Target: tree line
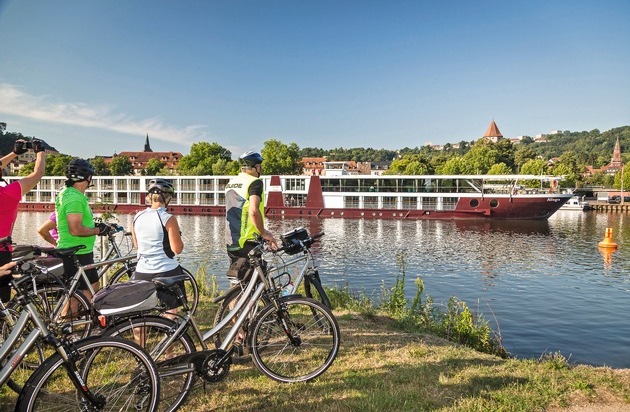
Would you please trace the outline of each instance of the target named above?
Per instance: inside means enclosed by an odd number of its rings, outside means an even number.
[[[447,144],[440,150],[430,146],[407,147],[397,150],[365,148],[340,148],[327,149],[312,147],[301,148],[295,143],[287,144],[275,139],[265,140],[261,153],[265,160],[263,168],[265,174],[302,174],[302,157],[326,157],[329,161],[390,162],[387,174],[417,175],[426,174],[544,174],[564,176],[561,185],[565,187],[599,186],[620,188],[621,184],[621,173],[613,176],[601,172],[585,178],[586,166],[601,167],[610,162],[617,137],[622,148],[627,148],[627,153],[623,154],[624,162],[630,159],[630,126],[622,126],[602,133],[598,130],[575,132],[568,131],[546,136],[546,142],[537,142],[530,137],[524,137],[519,144],[514,144],[508,139],[502,139],[495,143],[482,139],[475,141],[461,141],[457,144]],[[218,143],[199,142],[191,145],[190,153],[181,158],[177,169],[173,172],[157,159],[150,159],[144,171],[144,175],[233,175],[239,172],[238,160],[232,160],[232,153]],[[107,164],[102,156],[90,159],[97,175],[133,175],[133,164],[126,156],[116,156]],[[74,157],[66,154],[51,154],[47,160],[46,175],[64,175],[67,163]],[[4,154],[12,150],[14,141],[20,138],[32,138],[18,133],[6,131],[6,123],[0,123],[0,153]],[[21,170],[22,175],[31,173],[33,165],[28,163]],[[630,177],[624,176],[624,187],[630,187]]]

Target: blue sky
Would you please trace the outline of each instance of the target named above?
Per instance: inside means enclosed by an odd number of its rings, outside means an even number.
[[[0,122],[6,122],[8,130],[42,138],[64,153],[85,157],[143,149],[145,134],[149,134],[154,151],[179,151],[187,155],[192,143],[202,141],[217,142],[231,150],[234,157],[246,150],[259,150],[265,141],[273,138],[302,147],[366,147],[391,149],[474,140],[482,136],[493,117],[505,137],[546,133],[555,130],[607,130],[630,123],[630,1],[536,0],[525,2],[497,1],[333,1],[229,0],[219,1],[107,0],[0,0]]]

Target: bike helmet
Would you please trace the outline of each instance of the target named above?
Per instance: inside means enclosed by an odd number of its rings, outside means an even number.
[[[153,193],[160,194],[164,193],[172,195],[174,194],[174,188],[172,183],[162,178],[152,179],[149,183],[147,193]]]
[[[263,160],[262,156],[259,153],[251,151],[247,151],[249,152],[244,153],[239,157],[239,161],[242,166],[245,166],[254,167],[257,165],[262,164]]]
[[[87,161],[81,158],[77,158],[70,161],[66,169],[66,177],[74,182],[80,182],[88,180],[94,174],[94,170],[92,165]]]

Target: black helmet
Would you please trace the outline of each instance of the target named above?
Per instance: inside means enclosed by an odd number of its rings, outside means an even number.
[[[174,195],[174,188],[172,183],[162,178],[152,179],[149,183],[147,193],[153,193],[160,194],[164,193]]]
[[[262,156],[259,153],[251,151],[247,151],[249,152],[244,153],[239,157],[239,161],[241,165],[246,166],[253,167],[257,165],[262,164],[263,160]]]
[[[84,181],[88,179],[94,174],[94,170],[92,165],[87,161],[81,158],[77,158],[70,161],[67,167],[66,172],[66,177],[71,180],[75,182],[80,182]]]

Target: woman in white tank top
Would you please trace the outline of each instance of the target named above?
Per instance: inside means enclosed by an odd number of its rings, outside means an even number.
[[[161,277],[176,276],[182,274],[181,266],[174,256],[183,252],[183,243],[177,219],[165,210],[174,194],[173,185],[165,179],[155,179],[150,181],[146,200],[151,205],[146,209],[137,213],[133,221],[132,232],[134,243],[137,249],[138,257],[137,267],[132,279],[145,280],[150,280],[155,277]],[[158,291],[158,296],[167,309],[175,308],[180,305],[176,295],[162,291]],[[183,290],[183,281],[179,288]]]

